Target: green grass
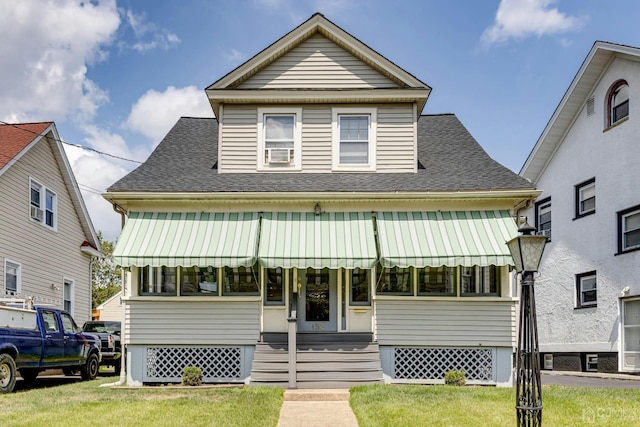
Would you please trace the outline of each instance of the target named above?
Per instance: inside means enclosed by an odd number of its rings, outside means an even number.
[[[147,387],[135,390],[98,387],[101,383],[110,383],[117,379],[113,377],[87,382],[79,382],[48,388],[26,390],[11,394],[0,395],[0,423],[3,427],[14,426],[36,426],[41,427],[93,425],[99,426],[276,426],[278,419],[284,390],[276,388],[256,388],[171,389],[164,387]]]
[[[361,427],[380,426],[511,426],[516,425],[515,400],[514,390],[510,388],[480,387],[419,386],[362,386],[351,389],[351,405]],[[543,425],[552,426],[622,426],[626,427],[640,424],[640,389],[611,389],[578,387],[544,386],[543,391]]]

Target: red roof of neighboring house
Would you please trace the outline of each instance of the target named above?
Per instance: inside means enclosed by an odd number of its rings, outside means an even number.
[[[52,122],[41,122],[39,123],[0,124],[0,170],[4,167],[28,145],[46,129],[54,123]]]

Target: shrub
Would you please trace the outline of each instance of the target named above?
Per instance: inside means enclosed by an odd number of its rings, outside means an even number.
[[[193,366],[189,366],[184,368],[182,378],[182,385],[193,386],[198,386],[202,384],[203,375],[200,367]]]
[[[466,384],[465,373],[463,370],[451,370],[446,372],[444,378],[445,384],[449,385],[458,386],[463,386]]]

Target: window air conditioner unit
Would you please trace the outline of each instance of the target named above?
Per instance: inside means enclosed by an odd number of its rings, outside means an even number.
[[[274,163],[287,164],[291,163],[291,159],[293,151],[293,149],[289,148],[267,148],[268,159],[268,163]]]
[[[541,235],[547,237],[547,239],[551,239],[551,229],[547,229],[545,230],[541,230],[536,233],[537,235]]]
[[[42,221],[43,220],[44,214],[43,210],[37,207],[33,206],[31,206],[31,211],[30,209],[31,214],[31,218],[32,218],[38,221]]]

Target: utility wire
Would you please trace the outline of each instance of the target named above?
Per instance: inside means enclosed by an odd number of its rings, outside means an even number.
[[[85,150],[94,152],[98,154],[114,158],[120,160],[126,161],[139,164],[142,164],[143,162],[126,158],[101,151],[95,149],[91,147],[70,143],[61,139],[51,138],[63,144]],[[11,126],[17,129],[21,130],[25,132],[31,133],[37,136],[40,136],[40,134],[36,132],[19,126],[19,124],[13,124],[5,122],[0,120],[0,124]]]

